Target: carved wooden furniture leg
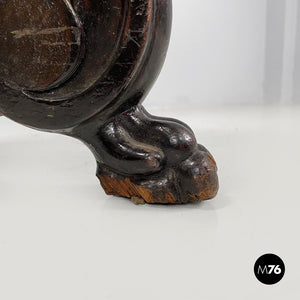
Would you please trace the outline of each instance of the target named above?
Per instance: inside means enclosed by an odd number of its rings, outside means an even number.
[[[194,202],[209,199],[216,195],[218,188],[217,170],[213,156],[202,146],[198,145],[191,129],[185,124],[177,120],[152,116],[145,110],[141,104],[158,76],[166,55],[171,30],[171,0],[88,0],[52,0],[1,0],[0,8],[0,111],[6,116],[20,123],[34,128],[68,135],[80,139],[93,151],[98,164],[97,174],[106,193],[130,198],[137,203],[168,203],[172,204]]]
[[[191,129],[186,125],[176,120],[151,116],[142,106],[137,105],[111,118],[103,124],[97,118],[93,119],[73,130],[72,134],[81,139],[89,146],[94,153],[98,163],[98,169],[97,174],[105,191],[109,194],[132,198],[133,201],[153,203],[183,203],[199,201],[209,199],[216,195],[218,184],[215,161],[208,151],[202,146],[198,145]]]

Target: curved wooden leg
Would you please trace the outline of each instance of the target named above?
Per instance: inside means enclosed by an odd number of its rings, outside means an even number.
[[[152,116],[141,106],[134,107],[112,118],[103,124],[96,119],[90,121],[74,130],[74,135],[84,141],[94,153],[98,164],[97,175],[104,189],[107,194],[130,198],[136,203],[149,203],[176,204],[201,201],[213,198],[218,190],[217,166],[212,156],[203,146],[197,144],[194,134],[188,126],[177,120]]]

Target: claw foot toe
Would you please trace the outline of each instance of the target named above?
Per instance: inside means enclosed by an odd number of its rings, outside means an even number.
[[[218,188],[217,166],[211,154],[204,148],[204,147],[199,146],[195,152],[188,158],[176,166],[169,166],[159,172],[150,175],[142,176],[140,175],[128,176],[111,171],[108,167],[98,164],[98,170],[97,175],[104,189],[107,194],[129,198],[136,204],[142,204],[146,203],[157,204],[180,204],[192,202],[198,202],[212,198],[217,194]]]

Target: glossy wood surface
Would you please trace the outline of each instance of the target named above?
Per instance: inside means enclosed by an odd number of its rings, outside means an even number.
[[[109,194],[130,198],[136,203],[150,203],[173,204],[196,202],[212,198],[216,195],[218,188],[217,167],[212,155],[202,146],[197,144],[195,136],[191,128],[178,120],[153,116],[146,111],[142,103],[158,76],[166,56],[171,30],[171,0],[84,0],[65,1],[27,0],[2,0],[0,4],[0,111],[6,116],[20,123],[38,129],[65,134],[79,139],[85,143],[94,154],[98,165],[97,175],[105,191]]]

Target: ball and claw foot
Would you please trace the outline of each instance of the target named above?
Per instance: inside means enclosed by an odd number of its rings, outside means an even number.
[[[197,150],[191,157],[184,161],[175,168],[170,168],[153,175],[137,177],[139,176],[128,177],[116,173],[99,164],[97,174],[103,188],[108,195],[120,196],[130,198],[134,204],[143,204],[148,203],[155,204],[181,204],[193,202],[199,202],[214,198],[217,193],[218,189],[217,167],[213,157],[207,151]]]
[[[203,146],[197,144],[195,137],[191,129],[182,122],[172,119],[160,118],[152,116],[145,111],[143,107],[138,106],[115,117],[107,122],[96,134],[101,137],[101,152],[102,161],[98,163],[97,175],[105,192],[109,195],[119,196],[129,198],[136,204],[181,204],[193,202],[199,202],[213,198],[217,194],[218,188],[217,166],[213,157]]]

